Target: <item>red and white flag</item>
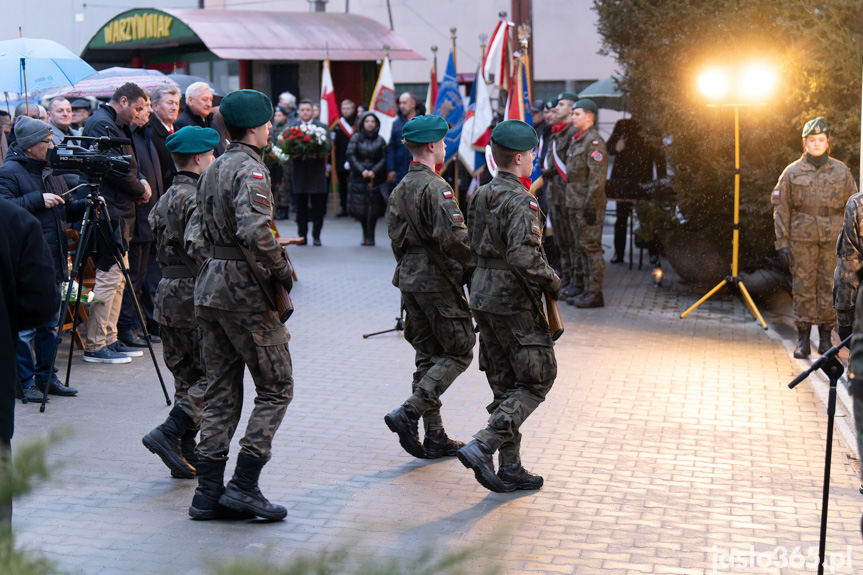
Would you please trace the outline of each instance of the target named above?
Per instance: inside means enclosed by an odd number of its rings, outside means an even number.
[[[509,28],[514,26],[514,23],[501,19],[498,23],[490,39],[488,46],[482,65],[482,75],[487,84],[493,84],[503,90],[509,90],[507,68],[509,65],[508,56]]]
[[[394,84],[389,59],[385,57],[382,64],[379,77],[372,96],[370,111],[374,112],[380,122],[380,127],[379,134],[385,141],[389,142],[393,122],[395,121],[398,111]]]
[[[436,56],[435,61],[430,71],[430,82],[426,97],[426,114],[432,114],[437,100],[438,92],[438,85],[436,67]]]
[[[322,82],[320,100],[320,116],[319,120],[326,126],[331,127],[339,116],[330,69],[330,62],[328,58],[324,62],[322,74]]]

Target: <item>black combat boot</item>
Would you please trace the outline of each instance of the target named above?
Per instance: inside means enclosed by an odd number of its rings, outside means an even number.
[[[578,308],[599,308],[604,307],[604,300],[602,292],[585,292],[580,296],[567,302]]]
[[[583,287],[577,287],[574,283],[570,283],[567,287],[563,288],[561,292],[561,301],[565,301],[571,298],[575,298],[584,293]]]
[[[189,510],[190,517],[197,520],[234,519],[252,519],[255,514],[241,513],[223,506],[219,502],[220,497],[224,491],[224,473],[227,461],[214,462],[201,460],[198,464],[198,485]]]
[[[174,478],[195,478],[195,470],[183,457],[181,449],[181,439],[187,429],[192,422],[182,409],[175,406],[164,423],[153,430],[142,438],[143,445],[151,452],[159,456],[163,462],[171,471]]]
[[[449,438],[444,429],[438,429],[427,432],[424,439],[423,444],[425,451],[425,458],[430,459],[435,459],[447,456],[455,456],[458,450],[466,445],[465,443]]]
[[[517,463],[501,466],[496,474],[503,484],[505,492],[511,492],[517,490],[535,490],[540,489],[543,485],[544,481],[542,476],[528,472],[522,465]]]
[[[189,465],[195,469],[197,469],[198,458],[195,451],[196,445],[196,441],[195,439],[199,430],[198,428],[187,428],[181,439],[181,452],[183,457]],[[173,473],[172,471],[172,476],[176,477]]]
[[[818,328],[819,337],[818,354],[822,355],[828,351],[832,346],[832,336],[833,326],[828,324],[820,324]]]
[[[473,470],[476,480],[483,486],[491,491],[498,493],[505,492],[504,484],[495,473],[493,460],[491,452],[487,446],[478,440],[475,439],[457,451],[457,456],[460,462],[467,468]]]
[[[261,471],[267,460],[240,453],[237,460],[237,464],[234,475],[219,499],[221,505],[239,512],[251,513],[259,517],[273,521],[285,519],[288,511],[283,507],[272,503],[267,500],[258,487],[258,482]]]
[[[406,403],[385,416],[384,420],[389,429],[398,435],[400,444],[409,454],[417,458],[424,458],[426,455],[424,447],[419,441],[418,426],[420,416],[412,405]]]
[[[798,335],[797,344],[792,357],[799,359],[805,359],[809,357],[811,351],[810,344],[810,338],[811,324],[797,324]]]

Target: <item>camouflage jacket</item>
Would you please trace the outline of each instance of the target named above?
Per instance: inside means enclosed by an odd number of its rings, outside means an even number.
[[[567,150],[567,191],[568,205],[570,209],[580,210],[584,208],[603,209],[607,203],[605,189],[608,167],[608,155],[606,145],[595,126],[591,127],[574,136],[574,140]]]
[[[838,261],[834,276],[834,307],[839,311],[839,325],[853,325],[853,315],[860,279],[858,275],[863,267],[863,207],[863,193],[858,192],[849,199],[846,205],[843,226],[836,245]]]
[[[561,281],[546,260],[540,248],[544,218],[535,199],[514,174],[500,171],[493,180],[479,189],[470,200],[468,208],[468,226],[471,252],[477,262],[477,267],[472,276],[470,299],[471,309],[504,315],[509,315],[533,309],[531,302],[511,270],[482,267],[482,259],[503,259],[525,279],[540,303],[543,290],[558,291]],[[495,245],[486,223],[485,210],[483,199],[487,194],[492,223],[506,247],[506,254],[500,254]]]
[[[187,225],[195,210],[197,175],[186,172],[180,172],[174,178],[171,186],[160,198],[149,214],[148,221],[153,231],[156,250],[156,258],[162,268],[170,266],[187,266],[177,251],[184,249],[184,236]],[[194,313],[194,277],[198,268],[189,271],[193,276],[189,278],[162,278],[156,291],[154,319],[162,325],[177,328],[194,328],[197,324]],[[202,261],[196,261],[199,268]]]
[[[832,158],[822,167],[817,167],[806,161],[805,155],[785,168],[772,193],[772,198],[776,239],[775,246],[777,250],[790,248],[790,242],[835,242],[840,232],[843,219],[843,211],[848,200],[857,191],[852,175],[845,164]]]
[[[475,265],[471,257],[467,231],[463,215],[456,202],[452,190],[445,180],[425,165],[412,162],[407,174],[396,187],[390,196],[387,209],[388,234],[397,264],[392,283],[403,292],[441,292],[453,289],[453,285],[440,271],[433,260],[422,248],[423,244],[410,227],[398,201],[399,197],[403,198],[406,207],[411,213],[415,225],[425,241],[439,249],[448,274],[457,284],[461,285],[465,269],[471,271]]]
[[[573,125],[570,122],[565,129],[551,135],[551,141],[549,145],[543,172],[546,181],[557,191],[565,192],[566,183],[560,175],[558,171],[554,157],[556,153],[561,165],[561,169],[566,173],[567,153],[573,141],[573,137],[576,133]]]
[[[225,152],[207,168],[198,183],[197,202],[200,225],[194,232],[198,238],[186,237],[187,243],[216,247],[235,247],[233,236],[250,251],[265,278],[273,277],[282,284],[287,283],[292,270],[284,250],[278,243],[271,231],[272,199],[269,173],[256,149],[240,143],[232,143]],[[234,311],[262,311],[270,308],[268,299],[245,260],[211,258],[205,261],[196,279],[195,292],[195,305]],[[217,206],[215,194],[220,194],[227,215]]]

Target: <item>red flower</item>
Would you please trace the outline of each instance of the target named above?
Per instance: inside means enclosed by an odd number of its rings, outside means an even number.
[[[304,139],[305,142],[309,142],[310,141],[310,137],[309,136],[305,136]]]

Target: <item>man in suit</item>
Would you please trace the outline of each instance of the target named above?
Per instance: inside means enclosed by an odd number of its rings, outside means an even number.
[[[349,99],[341,101],[340,109],[341,113],[338,123],[333,128],[335,151],[335,168],[338,177],[340,206],[337,217],[347,217],[348,178],[350,170],[346,165],[346,153],[349,141],[355,132],[357,115],[355,102]]]
[[[148,123],[150,127],[150,137],[157,153],[162,174],[163,190],[167,190],[171,186],[176,170],[171,154],[166,145],[166,138],[175,131],[174,124],[178,116],[181,93],[178,87],[166,84],[158,87],[151,94],[151,103],[152,111]]]
[[[212,110],[213,98],[211,88],[206,82],[195,82],[188,87],[185,94],[186,106],[183,112],[174,123],[174,129],[178,130],[188,125],[212,128],[220,132],[221,140],[215,151],[215,157],[220,156],[225,150],[224,133],[223,135],[214,119]]]
[[[322,246],[320,236],[327,205],[326,156],[319,158],[311,158],[304,160],[296,157],[291,159],[292,190],[297,200],[297,213],[298,235],[306,239],[308,232],[308,223],[312,221],[312,230],[313,242],[315,246]],[[320,122],[313,119],[313,106],[310,100],[305,99],[300,102],[298,112],[298,120],[291,126],[304,127],[312,126],[322,128],[326,133],[327,127]],[[328,137],[326,149],[328,155],[331,148],[331,142]]]

